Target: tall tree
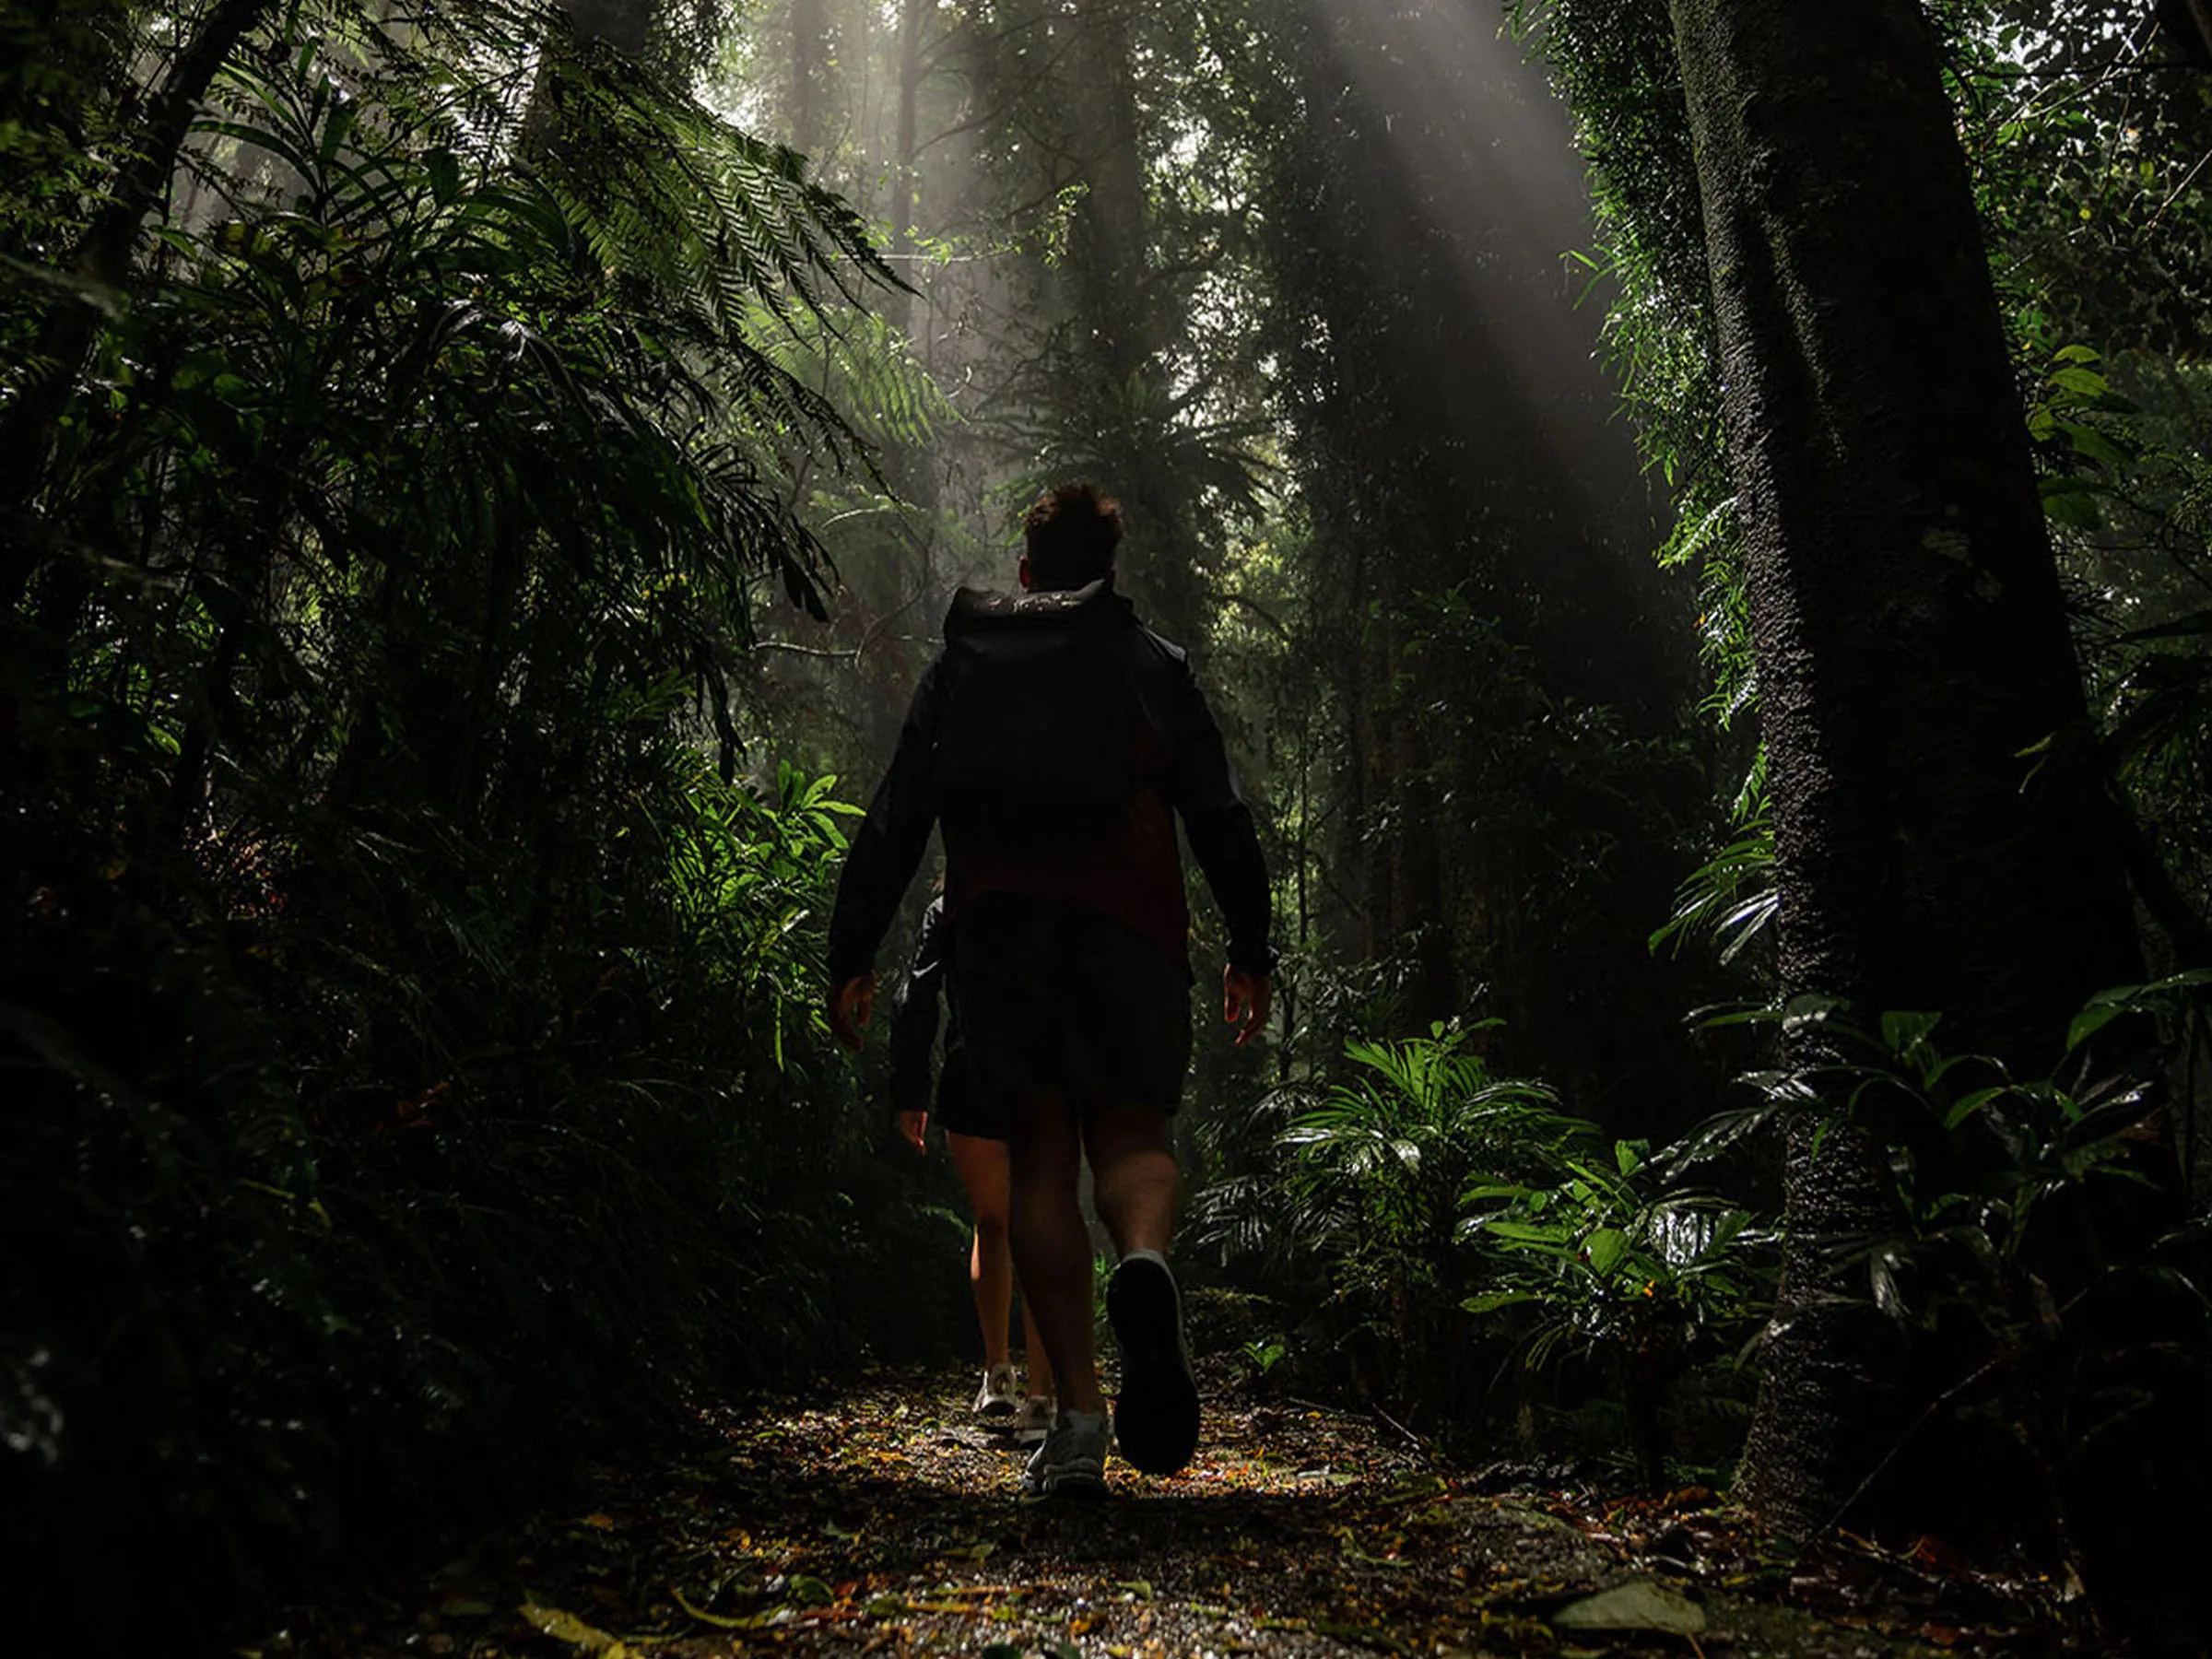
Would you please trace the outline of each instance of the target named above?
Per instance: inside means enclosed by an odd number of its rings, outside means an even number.
[[[1672,0],[1672,17],[1696,150],[1774,805],[1783,991],[1843,998],[1864,1018],[1889,1009],[1943,1010],[1955,1041],[2041,1076],[2087,994],[2130,976],[2136,944],[2106,803],[2090,770],[2065,759],[2086,712],[2015,387],[1935,36],[1916,0],[1870,0],[1809,10],[1780,0]],[[1840,1297],[1833,1241],[1877,1221],[1886,1205],[1883,1147],[1868,1129],[1803,1120],[1793,1129],[1786,1172],[1790,1253],[1742,1488],[1772,1523],[1801,1531],[1830,1524],[1895,1441],[1902,1403],[1870,1309]]]
[[[1605,741],[1557,742],[1577,706],[1610,704],[1632,738],[1668,729],[1688,677],[1649,548],[1656,539],[1625,429],[1609,421],[1612,391],[1594,364],[1596,318],[1575,312],[1560,260],[1591,234],[1564,110],[1513,42],[1456,6],[1427,3],[1374,10],[1288,0],[1274,9],[1274,62],[1300,102],[1272,153],[1265,230],[1281,293],[1271,324],[1303,495],[1314,520],[1315,585],[1333,601],[1343,728],[1344,861],[1357,896],[1356,952],[1406,957],[1398,993],[1409,1028],[1463,1013],[1473,999],[1506,1018],[1514,1062],[1600,1088],[1677,1044],[1674,998],[1651,994],[1653,969],[1631,918],[1664,900],[1632,891],[1630,865],[1662,833],[1653,821],[1597,823],[1606,788],[1583,788]],[[1642,1113],[1666,1083],[1636,1089]]]

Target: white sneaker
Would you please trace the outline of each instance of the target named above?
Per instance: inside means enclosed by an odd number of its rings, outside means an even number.
[[[1015,1368],[1008,1363],[986,1368],[972,1407],[975,1415],[988,1420],[1002,1420],[1013,1417],[1020,1405],[1021,1396]]]
[[[1042,1440],[1053,1427],[1056,1417],[1056,1401],[1053,1396],[1030,1394],[1024,1400],[1015,1415],[1012,1427],[1018,1443],[1028,1444]]]
[[[1061,1413],[1052,1432],[1038,1445],[1028,1465],[1020,1486],[1024,1496],[1037,1500],[1064,1499],[1096,1500],[1106,1497],[1107,1489],[1103,1476],[1107,1447],[1107,1423],[1103,1416],[1071,1412]]]

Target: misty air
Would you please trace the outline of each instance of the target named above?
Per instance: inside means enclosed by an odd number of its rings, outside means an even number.
[[[1823,1659],[2202,1654],[2212,1642],[2198,1560],[2212,1474],[2212,12],[2194,0],[738,0],[6,1],[0,93],[0,1570],[20,1652],[304,1659],[1173,1659],[1206,1655]]]

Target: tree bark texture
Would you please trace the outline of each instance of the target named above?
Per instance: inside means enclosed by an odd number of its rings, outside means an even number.
[[[1932,32],[1915,0],[1671,0],[1698,162],[1776,827],[1783,990],[1843,997],[1866,1023],[1887,1009],[1943,1010],[1946,1048],[1997,1053],[2025,1077],[2046,1074],[2086,994],[2130,976],[2136,956],[2111,813],[2090,767],[2065,759],[2087,717],[1998,312]],[[1899,1391],[1866,1316],[1833,1303],[1837,1270],[1823,1243],[1880,1212],[1881,1149],[1860,1134],[1793,1138],[1786,1211],[1792,1244],[1742,1488],[1772,1522],[1802,1531],[1829,1523],[1899,1433]]]

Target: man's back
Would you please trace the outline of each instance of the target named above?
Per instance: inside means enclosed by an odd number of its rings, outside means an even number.
[[[947,847],[950,965],[975,1087],[1005,1111],[1015,1262],[1062,1392],[1057,1419],[1023,1477],[1031,1497],[1103,1497],[1108,1430],[1092,1344],[1090,1243],[1076,1198],[1079,1166],[1091,1165],[1097,1209],[1120,1252],[1106,1303],[1124,1362],[1112,1434],[1126,1460],[1155,1474],[1184,1467],[1199,1441],[1200,1409],[1169,1251],[1178,1182],[1169,1122],[1180,1104],[1190,1052],[1188,920],[1173,822],[1178,815],[1229,924],[1223,1012],[1242,1044],[1265,1028],[1269,997],[1268,884],[1253,823],[1229,768],[1219,733],[1182,652],[1142,627],[1111,585],[1119,510],[1088,485],[1049,490],[1029,512],[1019,576],[1031,599],[1009,603],[962,594],[947,618],[947,648],[921,679],[889,768],[846,862],[831,926],[830,1020],[854,1047],[875,994],[871,959],[939,820]]]
[[[1100,582],[1081,589],[1010,600],[960,591],[946,617],[946,647],[920,681],[893,760],[848,861],[830,932],[832,976],[865,964],[919,862],[933,821],[942,823],[951,913],[992,892],[1013,892],[1095,909],[1121,923],[1179,964],[1187,964],[1188,911],[1172,815],[1180,813],[1193,851],[1226,915],[1232,964],[1267,972],[1268,890],[1253,820],[1229,764],[1219,732],[1182,650],[1141,624],[1128,602]]]

